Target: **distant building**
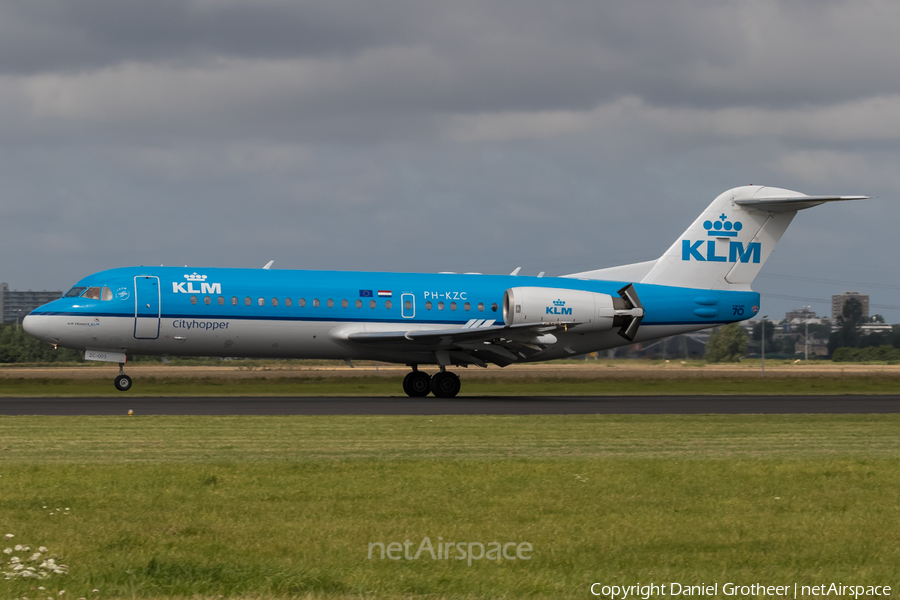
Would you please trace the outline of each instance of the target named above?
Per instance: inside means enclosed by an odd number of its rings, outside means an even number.
[[[862,306],[862,315],[863,319],[869,319],[869,296],[860,294],[854,291],[848,291],[841,294],[832,296],[832,319],[835,324],[838,324],[838,319],[842,316],[842,312],[845,304],[849,299],[853,298],[859,301]]]
[[[797,336],[794,348],[794,353],[797,354],[813,356],[828,356],[828,340],[824,339],[816,338],[811,334],[807,346],[807,341],[802,334]]]
[[[832,324],[827,316],[820,317],[808,306],[802,308],[793,310],[786,313],[784,321],[782,321],[782,331],[786,333],[805,331],[804,324],[815,324],[830,325]]]
[[[800,319],[800,322],[805,322],[810,320],[817,319],[816,313],[808,306],[802,308],[793,310],[786,313],[785,317],[785,321],[792,322],[796,319]]]
[[[891,324],[881,323],[865,323],[859,326],[860,331],[864,334],[873,333],[888,333],[893,331],[893,327]]]
[[[21,322],[21,319],[35,308],[62,297],[62,291],[23,291],[9,290],[8,284],[0,282],[0,315],[2,315],[2,323],[10,323]]]

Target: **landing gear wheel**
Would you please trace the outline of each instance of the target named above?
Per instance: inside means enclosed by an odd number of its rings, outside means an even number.
[[[461,386],[460,380],[458,376],[451,372],[442,372],[434,375],[431,379],[431,390],[434,396],[442,398],[450,398],[454,397],[459,393]]]
[[[426,397],[431,390],[431,377],[426,373],[419,371],[414,371],[409,373],[404,377],[403,384],[403,389],[406,394],[411,397]]]
[[[124,374],[120,374],[115,378],[114,383],[117,390],[121,391],[125,391],[129,390],[132,386],[132,380],[129,376]]]

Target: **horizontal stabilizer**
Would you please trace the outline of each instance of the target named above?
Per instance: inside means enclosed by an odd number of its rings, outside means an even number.
[[[734,203],[748,210],[760,210],[773,213],[780,212],[791,212],[813,207],[827,202],[868,199],[870,196],[832,196],[828,195],[818,196],[782,196],[739,199],[735,199]]]

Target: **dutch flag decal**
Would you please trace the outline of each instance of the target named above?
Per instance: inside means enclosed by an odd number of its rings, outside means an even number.
[[[393,293],[389,290],[378,290],[378,296],[381,297],[391,297]]]

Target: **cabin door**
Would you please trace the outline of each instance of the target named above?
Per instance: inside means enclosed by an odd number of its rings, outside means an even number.
[[[159,278],[155,276],[138,276],[134,278],[135,284],[135,314],[134,337],[138,339],[155,339],[159,338],[160,322],[160,291]]]

